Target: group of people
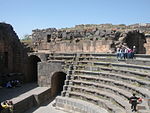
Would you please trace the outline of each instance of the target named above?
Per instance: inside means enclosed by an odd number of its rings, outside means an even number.
[[[12,81],[8,81],[6,84],[7,89],[8,88],[12,88],[15,87],[20,86],[20,81],[18,80],[10,80]]]
[[[13,104],[13,102],[8,100],[6,102],[5,100],[2,104],[0,101],[0,113],[5,109],[8,109],[10,113],[13,113],[13,107],[14,109]]]
[[[134,54],[136,53],[136,48],[134,45],[132,49],[124,45],[120,45],[122,46],[117,46],[116,52],[117,56],[117,59],[131,59],[135,58]]]

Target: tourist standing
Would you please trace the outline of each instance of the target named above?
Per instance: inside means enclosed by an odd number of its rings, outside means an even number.
[[[128,57],[128,49],[129,48],[125,47],[124,54],[124,59],[127,59]]]
[[[132,53],[133,53],[132,49],[129,48],[128,51],[128,58],[132,58]]]
[[[120,49],[118,45],[116,50],[117,58],[118,60],[120,57]]]
[[[136,46],[133,46],[133,50],[132,57],[135,58],[135,55],[137,51],[136,48]]]
[[[124,50],[122,46],[120,49],[120,59],[124,58]]]
[[[137,109],[136,108],[138,103],[138,99],[140,99],[140,98],[135,96],[135,94],[132,94],[134,95],[129,98],[129,102],[131,105],[132,112],[135,111],[136,113]]]

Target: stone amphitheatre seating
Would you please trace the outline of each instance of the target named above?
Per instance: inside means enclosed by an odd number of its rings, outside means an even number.
[[[150,113],[150,59],[149,61],[150,56],[146,55],[136,55],[136,59],[120,60],[118,61],[115,56],[115,54],[83,54],[85,53],[77,54],[66,54],[60,53],[62,54],[56,54],[52,56],[49,56],[49,62],[62,62],[66,70],[68,70],[66,79],[64,87],[61,96],[56,97],[56,108],[71,112],[92,113],[109,113],[107,112],[114,113],[131,113],[130,107],[130,103],[129,105],[128,99],[134,92],[138,96],[143,98],[142,104],[138,104],[138,113]]]

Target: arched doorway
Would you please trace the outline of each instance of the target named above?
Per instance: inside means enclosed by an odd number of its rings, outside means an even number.
[[[58,72],[54,73],[54,74],[51,79],[51,92],[52,96],[55,96],[61,94],[62,89],[63,91],[64,82],[66,79],[66,73],[62,72]]]
[[[126,45],[130,48],[133,49],[133,46],[136,46],[136,51],[139,55],[140,52],[140,54],[144,54],[146,51],[144,45],[144,44],[146,41],[144,34],[140,33],[137,31],[131,31],[129,32],[128,33],[126,38],[126,42],[124,42],[128,44]]]
[[[28,65],[28,82],[37,82],[38,77],[37,73],[38,74],[37,66],[38,67],[37,65],[39,61],[40,63],[41,61],[41,60],[38,56],[34,55],[30,55],[32,56],[29,56],[28,62],[29,60]]]

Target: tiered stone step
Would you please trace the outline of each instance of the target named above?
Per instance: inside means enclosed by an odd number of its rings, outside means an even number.
[[[84,101],[80,99],[77,99],[65,97],[58,96],[56,99],[56,108],[64,111],[74,113],[72,112],[81,113],[108,113],[108,111],[100,107],[88,102]]]
[[[76,70],[75,73],[79,74],[92,75],[96,75],[100,77],[113,79],[114,80],[121,81],[132,84],[136,85],[140,87],[144,87],[148,89],[150,88],[150,81],[148,81],[137,78],[131,76],[125,75],[116,74],[102,71],[102,72],[91,71],[85,70]]]
[[[77,69],[82,69],[89,70],[98,71],[103,72],[101,71],[112,73],[120,74],[124,75],[131,76],[142,79],[143,81],[143,79],[147,81],[150,81],[150,75],[146,73],[142,72],[132,71],[134,70],[128,70],[111,67],[103,66],[96,66],[82,65],[77,65],[77,67],[76,65]]]
[[[144,111],[140,113],[146,113],[147,111],[148,109],[149,111],[148,103],[148,99],[150,96],[150,91],[149,91],[145,88],[140,88],[136,86],[126,83],[125,83],[118,81],[113,80],[105,78],[101,78],[92,76],[84,75],[76,75],[75,78],[78,77],[77,80],[80,79],[78,80],[83,80],[79,82],[83,85],[82,83],[83,81],[87,82],[88,81],[99,84],[99,85],[104,84],[114,87],[118,88],[122,90],[126,90],[124,91],[134,93],[136,92],[140,97],[143,97],[143,103],[139,105],[139,107],[141,106],[143,107],[145,111]],[[126,94],[125,92],[124,94]],[[124,96],[125,98],[125,95]]]
[[[148,58],[144,59],[139,58],[133,59],[118,59],[114,57],[110,58],[109,57],[97,56],[91,56],[87,57],[83,56],[79,58],[79,61],[90,61],[105,62],[113,62],[120,63],[118,62],[130,64],[141,65],[148,65],[149,67],[150,63],[150,60]]]
[[[74,56],[49,56],[49,59],[52,60],[70,60],[74,59]]]
[[[128,98],[132,96],[132,93],[120,88],[115,87],[110,85],[97,83],[93,82],[78,80],[74,80],[72,81],[75,86],[81,86],[93,88],[95,89],[95,88],[101,91],[106,91],[110,93],[116,94],[116,95],[120,96],[125,99],[128,100]],[[65,86],[68,87],[70,86]]]
[[[149,108],[147,99],[150,98],[150,89],[149,91],[150,83],[150,61],[146,58],[135,60],[120,60],[118,61],[115,56],[116,55],[111,56],[107,54],[106,55],[92,54],[80,54],[76,60],[75,66],[74,64],[74,69],[72,73],[74,75],[67,75],[71,77],[66,77],[68,78],[65,82],[64,91],[63,89],[62,95],[66,97],[83,100],[105,108],[110,112],[123,113],[121,112],[129,113],[131,112],[130,108],[130,104],[128,102],[128,98],[133,94],[131,93],[136,93],[141,97],[144,99],[142,104],[138,105],[138,112],[141,113],[149,113],[150,109]]]
[[[115,68],[129,70],[133,70],[139,72],[143,72],[149,74],[150,72],[150,66],[145,66],[137,65],[122,63],[114,63],[102,62],[98,62],[84,61],[78,61],[78,65],[84,65],[99,66],[111,67]]]
[[[77,74],[79,75],[74,75],[76,81],[76,79],[77,79],[85,81],[88,81],[96,83],[105,84],[113,86],[119,88],[133,92],[135,92],[141,96],[144,97],[150,97],[150,91],[147,89],[142,87],[138,87],[138,86],[127,83],[121,81],[117,81],[109,78],[103,78],[98,75],[97,76],[95,75],[87,75],[81,74],[83,75],[79,74],[81,75]]]
[[[102,92],[105,91],[103,92],[108,92],[112,94],[118,95],[119,96],[123,99],[127,101],[128,101],[128,98],[132,96],[132,92],[124,89],[118,88],[115,86],[104,84],[92,82],[90,82],[86,80],[82,81],[84,80],[72,80],[74,87],[83,86],[87,88],[97,89],[98,90]],[[146,112],[149,110],[148,104],[148,99],[147,99],[143,97],[143,101],[141,105],[140,103],[138,106],[138,109],[140,113],[148,113]],[[69,87],[71,86],[67,86],[65,87]],[[145,110],[143,110],[141,109],[145,109]],[[147,110],[146,109],[148,109],[148,110]]]
[[[76,92],[70,91],[72,92],[62,92],[64,93],[68,93],[65,95],[69,96],[69,98],[79,99],[85,101],[90,102],[88,103],[92,103],[96,105],[104,108],[108,110],[109,112],[114,113],[126,113],[126,112],[123,108],[119,107],[113,103],[112,104],[109,100],[103,99],[102,99],[93,95],[85,94],[80,92]]]
[[[118,62],[118,60],[116,57],[116,54],[104,54],[100,53],[102,54],[86,53],[75,53],[77,54],[73,53],[50,53],[48,59],[51,60],[67,60],[71,59],[70,60],[75,58],[76,56],[79,57],[79,60],[84,60],[85,62],[85,60],[104,62]],[[122,60],[124,59],[119,60],[119,62],[130,63],[128,64],[144,65],[148,65],[149,67],[150,63],[150,59],[149,61],[150,55],[142,55],[138,54],[134,56],[136,57],[136,59],[132,59]]]
[[[75,54],[61,53],[53,53],[49,54],[48,60],[70,60],[74,59],[76,55]]]
[[[96,91],[100,93],[100,89],[98,89],[98,86],[101,86],[97,84],[99,83],[96,84],[98,85],[97,88],[95,84],[95,86],[91,83],[96,83],[94,82],[89,82],[92,84],[90,84],[92,88],[93,89],[89,89],[89,83],[87,86],[87,80],[85,81],[75,80],[71,80],[71,82],[73,82],[72,84],[74,85],[72,86],[71,87],[75,89],[78,88],[78,91],[74,92],[72,89],[69,93],[68,91],[69,95],[71,92],[71,96],[72,94],[74,98],[77,98],[76,95],[77,97],[79,92],[81,92],[86,89],[87,90],[89,90],[86,92],[91,92],[90,95],[90,97],[88,94],[88,98],[89,97],[92,99],[87,99],[85,100],[89,100],[89,102],[91,102],[93,98],[92,96],[96,97],[94,96],[96,96]],[[102,91],[101,97],[108,97],[106,98],[111,99],[117,101],[117,102],[120,106],[120,103],[118,102],[120,100],[121,103],[123,103],[125,99],[123,99],[119,96],[115,95],[113,95],[113,97],[111,92],[105,92],[105,94],[103,89],[103,93]],[[125,96],[126,100],[126,104],[122,104],[125,105],[127,105],[129,107],[129,105],[127,99],[129,97]],[[81,95],[84,96],[86,94],[87,95],[84,91],[83,93],[78,96],[81,96]],[[86,85],[85,86],[86,87],[78,87],[81,85],[82,86],[84,86],[83,83],[84,85],[84,81]],[[103,101],[105,100],[102,99],[99,100],[104,100],[101,102],[108,103]],[[80,85],[77,86],[76,85],[78,82]],[[121,92],[122,91],[124,92],[124,90],[120,90],[120,94]],[[71,86],[66,86],[66,87],[70,87]],[[115,105],[114,108],[117,108]],[[132,95],[130,94],[128,93],[128,95]],[[66,88],[65,88],[63,89],[68,89]],[[115,90],[114,90],[115,92],[117,91]],[[86,98],[84,97],[83,97],[81,98]],[[113,109],[111,108],[110,108],[111,110]],[[130,111],[126,112],[129,113],[129,112]],[[130,110],[129,108],[127,109]],[[119,98],[119,100],[117,99]],[[111,103],[110,101],[109,103]],[[113,102],[112,104],[114,104]],[[125,107],[124,105],[123,107]],[[94,89],[96,90],[93,90]],[[98,96],[98,93],[97,94]]]
[[[96,54],[88,53],[90,54],[86,53],[76,53],[78,54],[70,53],[71,54],[67,53],[50,53],[48,59],[51,60],[69,60],[74,59],[77,55],[79,59],[79,60],[90,61],[88,60],[92,61],[107,62],[118,62],[118,59],[116,58],[116,54]],[[128,64],[144,65],[150,65],[150,59],[149,61],[150,56],[148,55],[138,55],[140,54],[134,56],[136,56],[136,59],[126,59],[128,60],[119,59],[119,62],[130,63]]]
[[[74,92],[81,92],[86,95],[86,94],[89,95],[100,98],[105,99],[110,101],[116,105],[123,108],[124,110],[125,108],[128,112],[130,109],[129,110],[130,107],[127,100],[122,98],[119,96],[109,92],[103,91],[101,91],[96,88],[92,87],[93,88],[89,87],[77,86],[70,86],[72,85],[68,86],[71,88],[71,93]],[[71,94],[70,93],[69,90],[67,93]]]

